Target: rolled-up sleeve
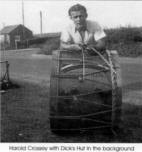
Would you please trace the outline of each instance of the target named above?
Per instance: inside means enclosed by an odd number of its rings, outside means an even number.
[[[71,37],[69,32],[67,28],[63,29],[65,30],[62,30],[60,39],[62,42],[69,43],[71,42]]]
[[[98,40],[103,38],[107,36],[106,35],[104,31],[100,25],[98,24],[94,27],[96,27],[94,33],[94,37],[95,41],[99,41]]]

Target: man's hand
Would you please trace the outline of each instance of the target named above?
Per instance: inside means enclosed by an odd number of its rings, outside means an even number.
[[[76,51],[80,51],[82,49],[80,45],[78,44],[73,44],[70,46],[72,50]]]
[[[61,42],[60,47],[62,49],[70,51],[80,51],[82,49],[80,45],[78,44],[68,44],[64,42]]]

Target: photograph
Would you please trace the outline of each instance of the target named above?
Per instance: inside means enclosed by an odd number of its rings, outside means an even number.
[[[85,143],[111,143],[142,144],[142,1],[134,1],[80,0],[0,0],[0,96],[0,143]],[[130,146],[115,151],[134,151],[133,147]],[[63,151],[76,151],[72,146],[72,149],[60,149]],[[115,149],[106,149],[110,152]],[[27,149],[33,151],[35,149]],[[59,149],[51,149],[58,151]]]

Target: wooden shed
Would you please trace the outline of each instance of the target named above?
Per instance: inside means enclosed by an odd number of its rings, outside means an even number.
[[[0,35],[2,44],[1,44],[4,49],[16,49],[17,47],[17,42],[30,39],[33,38],[33,34],[31,30],[24,26],[20,24],[18,25],[14,25],[6,26],[0,31]]]

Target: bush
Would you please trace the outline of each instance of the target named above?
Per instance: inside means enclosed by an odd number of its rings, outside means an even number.
[[[106,29],[105,31],[107,35],[107,41],[106,39],[107,45],[107,49],[113,50],[117,50],[121,56],[129,56],[136,57],[142,55],[142,43],[141,45],[142,37],[142,28],[130,27],[123,27],[119,28],[111,29]]]

